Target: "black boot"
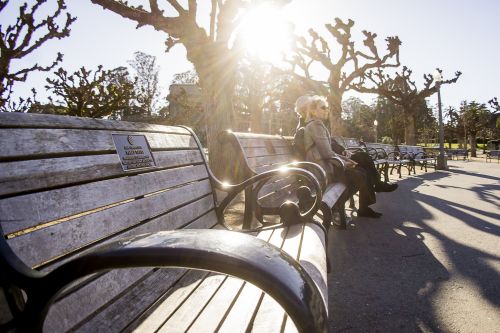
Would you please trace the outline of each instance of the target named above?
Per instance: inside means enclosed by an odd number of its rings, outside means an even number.
[[[382,213],[377,212],[368,207],[363,207],[358,210],[357,216],[360,217],[378,218],[382,216]]]
[[[398,188],[398,184],[394,184],[388,183],[380,182],[375,185],[374,190],[377,192],[391,192],[397,189]]]

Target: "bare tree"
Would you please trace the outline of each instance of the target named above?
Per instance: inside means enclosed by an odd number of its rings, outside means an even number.
[[[168,51],[177,44],[182,44],[187,52],[187,58],[194,66],[199,77],[204,96],[207,125],[207,140],[210,157],[210,164],[215,173],[220,176],[224,173],[224,153],[216,137],[222,131],[232,127],[234,116],[232,102],[232,96],[234,89],[235,72],[240,48],[231,45],[232,37],[238,22],[238,18],[242,11],[253,3],[261,3],[262,0],[247,1],[243,0],[211,0],[210,24],[208,32],[197,23],[197,10],[198,0],[188,0],[187,5],[182,5],[176,0],[165,0],[161,2],[166,6],[161,8],[158,0],[143,1],[145,5],[135,7],[130,5],[126,2],[113,0],[91,0],[91,1],[124,17],[138,23],[138,28],[147,25],[167,34],[165,45]],[[283,5],[286,0],[271,0],[267,1]],[[165,8],[176,13],[170,16],[166,13]]]
[[[366,72],[360,81],[353,83],[350,87],[357,91],[365,93],[375,93],[383,96],[402,107],[405,118],[405,140],[406,144],[416,144],[416,119],[419,108],[417,106],[421,104],[426,98],[437,92],[441,85],[455,83],[462,73],[457,71],[454,78],[447,80],[436,82],[432,74],[424,74],[424,88],[419,90],[416,85],[411,79],[412,70],[404,66],[400,73],[396,73],[394,77],[384,73],[383,69],[379,69]],[[443,70],[437,69],[441,74]]]
[[[297,39],[295,56],[291,59],[286,60],[292,65],[292,71],[298,79],[303,80],[310,88],[327,97],[331,110],[331,126],[334,133],[341,134],[341,117],[342,109],[341,105],[343,94],[351,88],[351,84],[364,76],[367,71],[375,68],[396,67],[400,65],[399,58],[399,49],[401,42],[397,36],[386,38],[387,46],[387,52],[381,56],[375,44],[376,34],[363,30],[364,37],[363,44],[368,50],[364,51],[359,51],[352,39],[351,31],[355,21],[349,20],[345,22],[335,17],[335,25],[327,24],[325,26],[331,36],[341,48],[339,53],[331,52],[334,47],[329,44],[327,39],[312,29],[309,30],[309,38],[302,37]],[[317,63],[321,64],[329,73],[327,81],[322,82],[314,79],[311,74],[311,66]]]
[[[70,75],[63,68],[59,68],[55,73],[56,78],[52,79],[48,77],[46,89],[53,92],[58,98],[57,103],[65,108],[68,115],[84,117],[99,118],[112,115],[129,107],[130,101],[134,96],[133,82],[128,79],[128,73],[125,67],[119,67],[112,70],[103,70],[101,65],[97,70],[93,72],[82,67],[77,71]],[[49,99],[52,104],[52,98]]]
[[[34,71],[49,71],[55,67],[62,59],[63,55],[58,53],[55,60],[51,64],[44,66],[37,63],[32,66],[13,70],[11,66],[13,61],[19,60],[27,56],[43,45],[47,41],[54,38],[59,39],[69,36],[70,32],[69,26],[77,19],[65,12],[66,8],[65,0],[56,0],[57,7],[52,14],[44,15],[42,20],[37,18],[46,10],[42,7],[48,0],[36,0],[30,8],[26,2],[19,7],[19,13],[15,23],[6,27],[0,24],[0,107],[4,105],[10,97],[15,82],[22,82],[26,81],[28,74]],[[0,0],[0,13],[9,5],[10,0]],[[59,18],[65,14],[65,20]],[[60,25],[59,19],[63,21]],[[17,1],[11,1],[17,3]]]

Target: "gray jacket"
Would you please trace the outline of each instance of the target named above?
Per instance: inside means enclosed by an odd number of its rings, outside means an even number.
[[[321,120],[313,120],[306,123],[304,134],[304,142],[306,154],[306,159],[307,161],[316,163],[323,167],[327,174],[332,177],[334,173],[333,164],[327,160],[338,155],[332,150],[330,134],[328,130]]]

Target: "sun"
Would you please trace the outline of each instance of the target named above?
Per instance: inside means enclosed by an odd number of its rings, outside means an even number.
[[[252,55],[257,56],[260,60],[273,63],[279,63],[282,59],[282,54],[290,52],[292,41],[292,26],[286,19],[284,10],[270,5],[262,5],[246,12],[239,27],[238,39],[245,49]]]

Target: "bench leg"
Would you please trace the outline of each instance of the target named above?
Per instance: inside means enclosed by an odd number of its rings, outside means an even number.
[[[338,215],[339,220],[339,224],[334,224],[336,228],[344,230],[347,228],[347,220],[345,210],[345,202],[341,201],[343,202],[339,202],[332,208],[332,212],[338,214],[332,214],[333,216]]]
[[[385,163],[383,168],[384,172],[384,176],[385,182],[389,182],[389,164],[387,163]]]
[[[354,195],[351,195],[349,198],[349,208],[354,209],[356,208],[355,204]]]
[[[246,188],[245,191],[245,203],[243,223],[243,229],[250,229],[251,227],[251,223],[253,219],[253,208],[252,199],[253,195],[252,190],[251,188]]]

